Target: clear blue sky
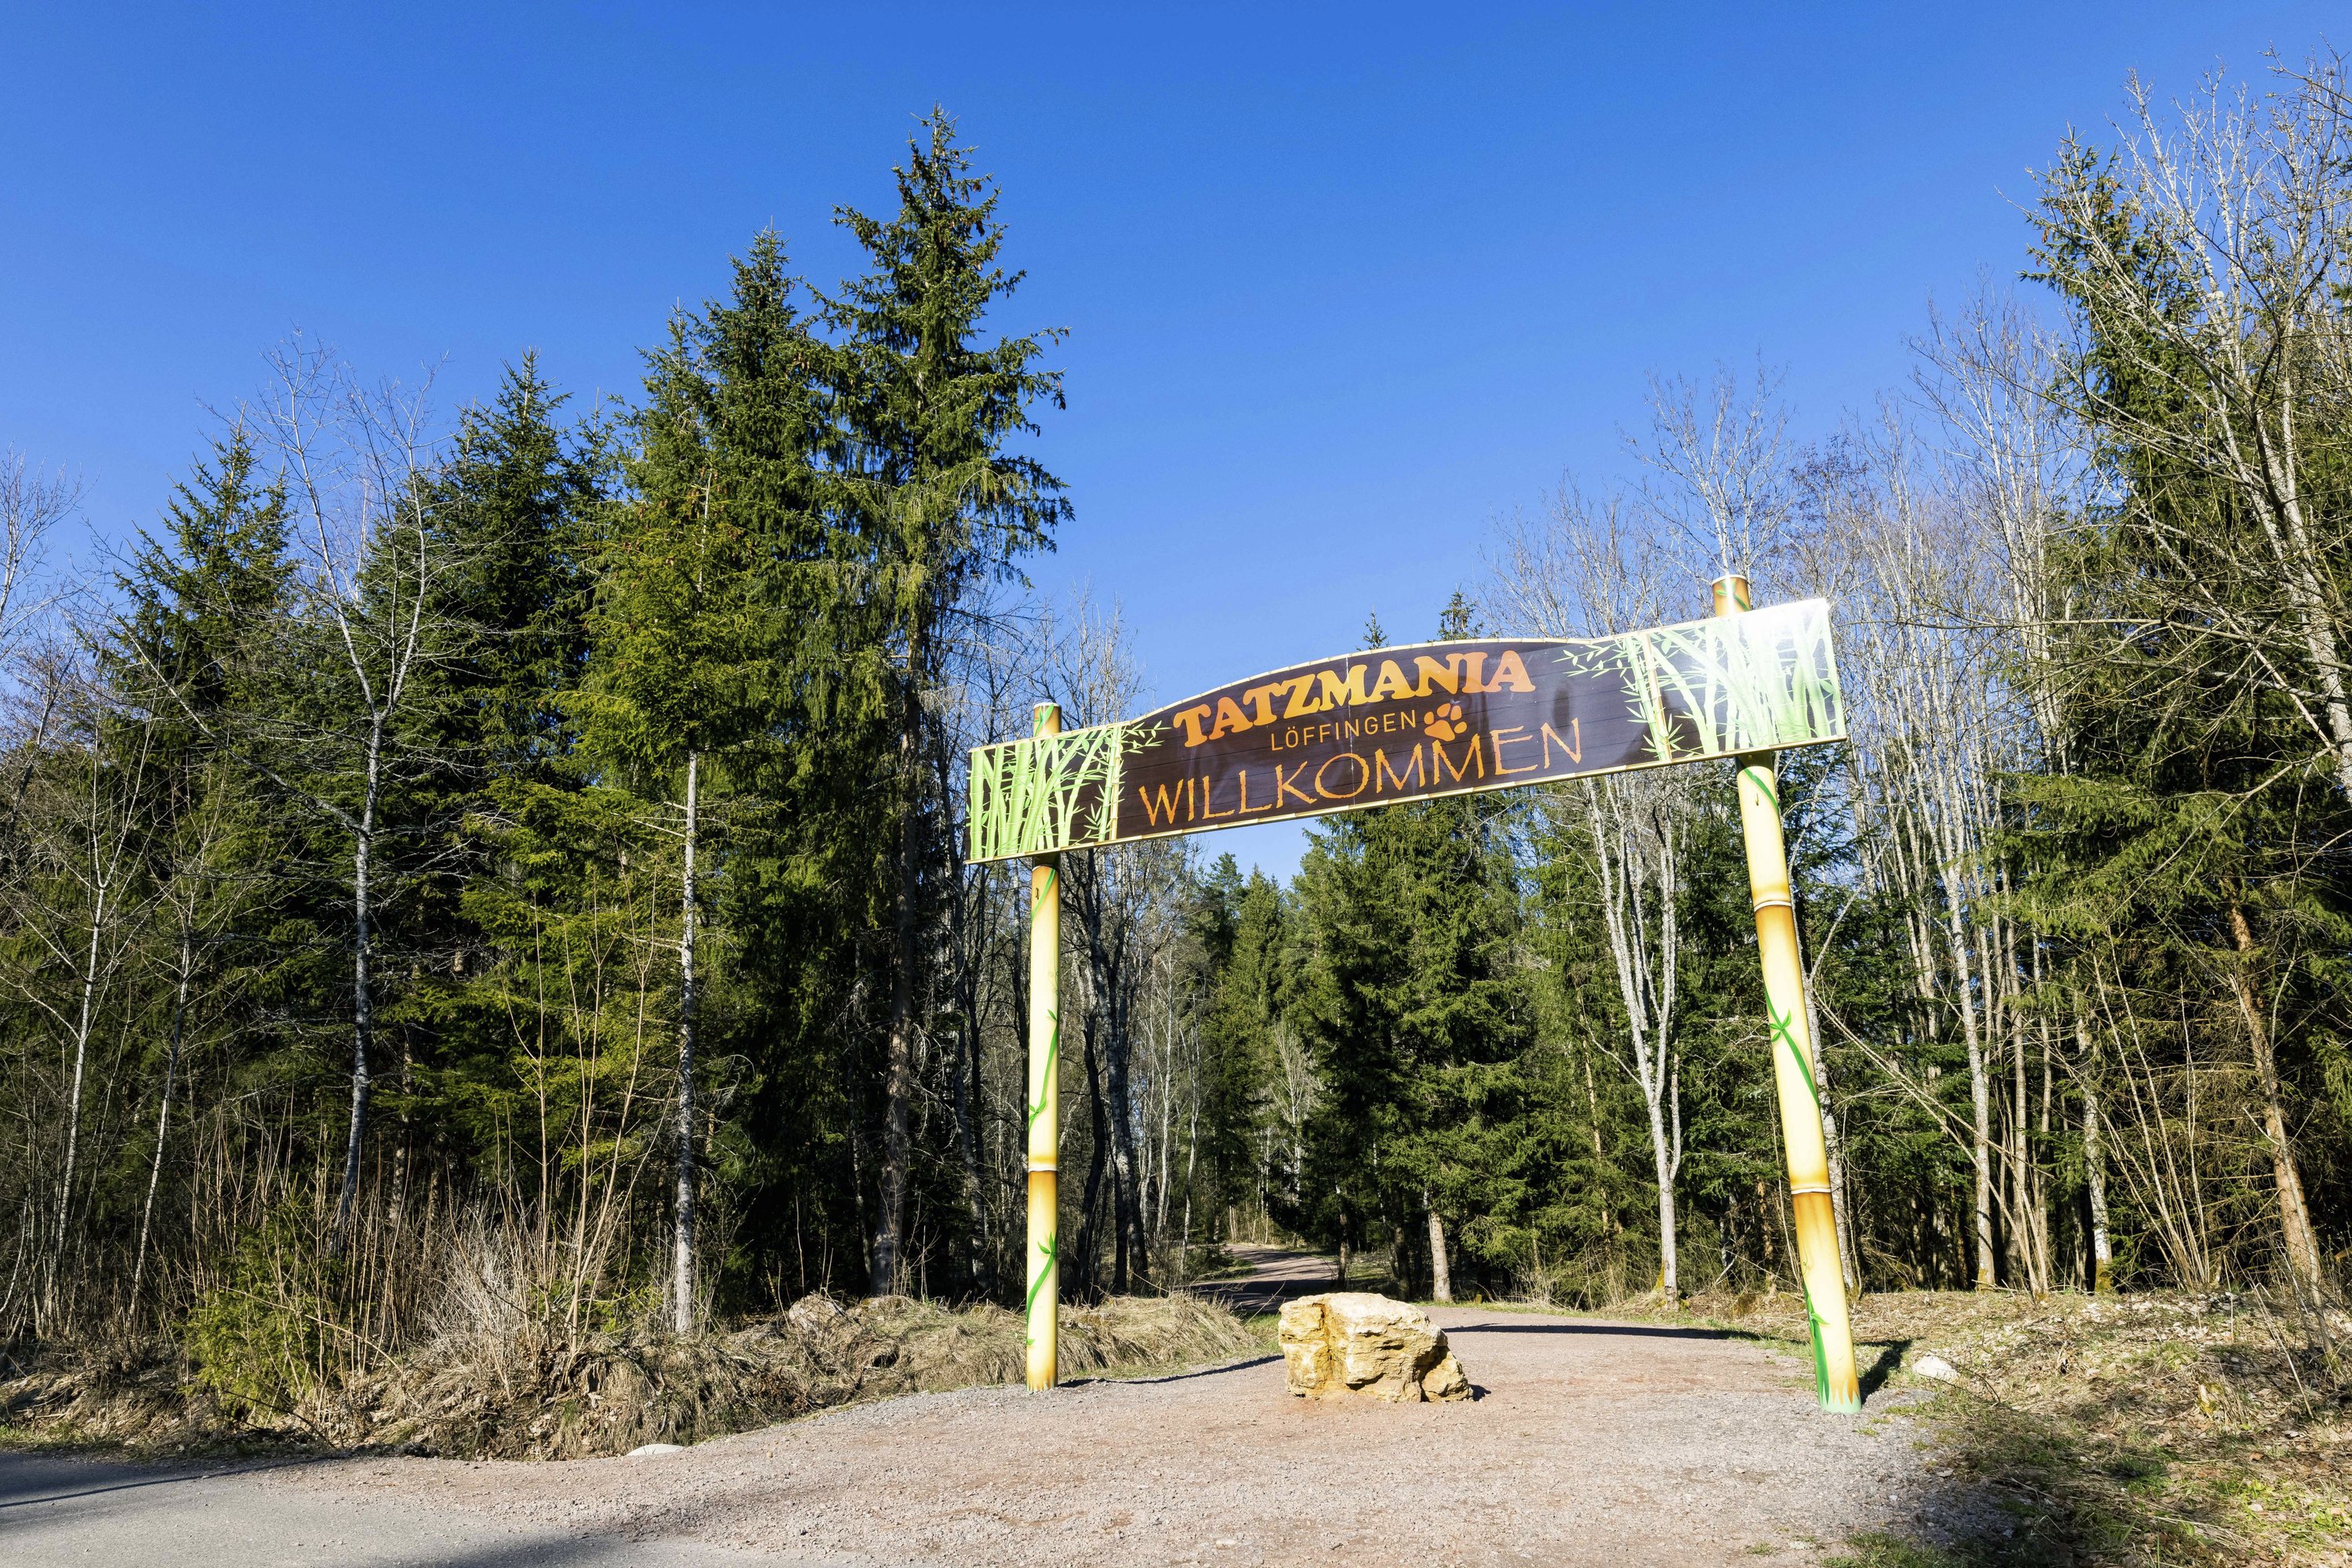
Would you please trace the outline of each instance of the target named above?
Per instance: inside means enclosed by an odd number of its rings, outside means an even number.
[[[1801,432],[1817,434],[1899,381],[1927,301],[2020,267],[2029,178],[2070,124],[2103,132],[2129,69],[2180,92],[2217,62],[2253,75],[2267,47],[2299,58],[2342,13],[2330,6],[2142,4],[2090,5],[1073,6],[16,5],[0,51],[0,443],[82,477],[96,541],[150,521],[219,406],[258,384],[261,351],[299,325],[383,373],[439,363],[445,405],[478,395],[526,345],[566,389],[630,391],[667,309],[720,289],[729,255],[773,223],[808,276],[829,282],[853,263],[829,210],[889,204],[888,171],[918,111],[944,103],[1003,185],[1013,260],[1031,275],[1002,324],[1067,327],[1068,413],[1048,416],[1039,454],[1070,483],[1078,515],[1035,579],[1056,592],[1079,580],[1124,603],[1148,676],[1163,697],[1353,645],[1370,609],[1397,636],[1427,636],[1448,592],[1476,580],[1484,530],[1573,470],[1605,476],[1641,411],[1644,374],[1765,359],[1785,366]],[[1298,830],[1271,826],[1202,840],[1286,869]]]

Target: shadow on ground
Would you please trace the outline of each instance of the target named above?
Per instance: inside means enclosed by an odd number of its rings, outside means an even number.
[[[1695,1328],[1676,1328],[1596,1321],[1549,1323],[1481,1322],[1446,1329],[1448,1337],[1469,1333],[1592,1335],[1716,1341],[1755,1338],[1734,1331]]]
[[[1067,1380],[1060,1386],[1070,1387],[1089,1384],[1149,1385],[1171,1384],[1225,1374],[1280,1361],[1282,1357],[1278,1353],[1265,1355],[1167,1374],[1128,1378],[1108,1378],[1094,1377]]]
[[[73,1467],[85,1471],[83,1478],[42,1476],[38,1472],[0,1473],[0,1510],[10,1510],[116,1493],[191,1484],[221,1478],[256,1473],[316,1462],[312,1457],[268,1460],[217,1468],[159,1470],[151,1473],[131,1470],[112,1463]]]
[[[1873,1364],[1861,1370],[1858,1379],[1860,1395],[1866,1405],[1901,1365],[1914,1342],[1909,1339],[1885,1342]],[[1857,1352],[1869,1348],[1866,1343],[1857,1342]]]
[[[1958,1390],[1944,1392],[1919,1412],[1941,1429],[1935,1475],[1908,1503],[1908,1525],[1856,1538],[1824,1568],[2089,1568],[2107,1564],[2224,1564],[2249,1562],[2248,1542],[2217,1518],[2210,1500],[2167,1494],[2159,1483],[2169,1463],[2166,1457],[2096,1442],[2048,1417]]]

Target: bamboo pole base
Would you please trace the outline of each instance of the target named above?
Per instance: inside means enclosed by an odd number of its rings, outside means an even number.
[[[1848,1301],[1837,1247],[1832,1201],[1828,1191],[1796,1193],[1793,1203],[1801,1278],[1821,1408],[1832,1413],[1854,1414],[1861,1410],[1856,1359],[1852,1340]]]
[[[1027,1387],[1034,1391],[1054,1386],[1057,1381],[1058,1301],[1057,1169],[1032,1167],[1027,1176],[1029,1280],[1025,1305],[1026,1349],[1025,1377]]]

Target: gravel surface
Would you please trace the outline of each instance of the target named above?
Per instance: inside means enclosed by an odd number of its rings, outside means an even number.
[[[1899,1397],[1883,1392],[1862,1418],[1822,1415],[1797,1358],[1704,1331],[1467,1309],[1434,1310],[1482,1395],[1472,1403],[1407,1406],[1292,1400],[1277,1357],[1150,1380],[1079,1383],[1038,1396],[1006,1388],[915,1396],[847,1409],[659,1457],[536,1464],[368,1458],[285,1466],[215,1479],[184,1542],[252,1509],[310,1509],[350,1542],[383,1544],[424,1521],[436,1533],[409,1556],[341,1553],[338,1563],[794,1563],[836,1564],[1327,1564],[1709,1563],[1815,1561],[1859,1530],[1921,1528],[1981,1510],[1939,1480]],[[81,1529],[98,1555],[18,1556],[19,1529],[41,1510],[0,1500],[0,1557],[16,1563],[125,1561]],[[244,1531],[249,1548],[217,1561],[250,1568],[326,1561]],[[77,1539],[74,1509],[95,1499],[46,1505],[48,1537],[60,1551]],[[0,1477],[45,1462],[16,1458]]]

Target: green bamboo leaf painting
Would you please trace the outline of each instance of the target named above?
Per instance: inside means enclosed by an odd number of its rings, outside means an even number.
[[[977,748],[972,752],[969,798],[973,860],[1046,854],[1108,842],[1112,837],[1119,757],[1138,743],[1135,731],[1156,731],[1158,727],[1116,723]]]
[[[1686,761],[1807,743],[1843,732],[1843,706],[1827,616],[1811,604],[1631,633],[1616,639],[1628,702],[1646,731],[1655,761]]]

